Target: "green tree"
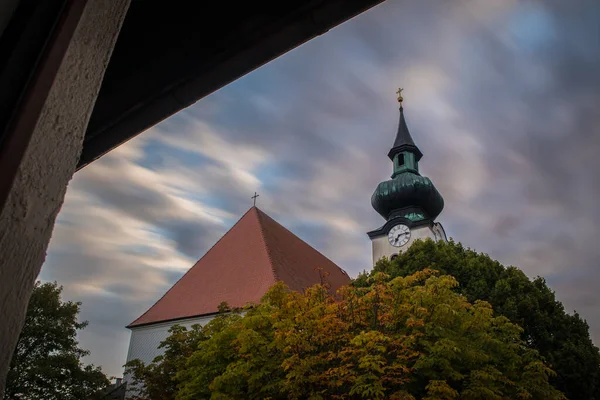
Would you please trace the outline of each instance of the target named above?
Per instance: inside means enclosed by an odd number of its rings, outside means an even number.
[[[536,350],[544,357],[556,374],[550,381],[555,387],[565,393],[569,399],[578,400],[600,399],[600,355],[598,349],[591,340],[587,323],[576,313],[571,315],[565,312],[562,303],[556,300],[554,292],[548,288],[543,278],[530,279],[521,271],[514,267],[505,267],[485,254],[478,253],[452,241],[448,243],[427,240],[414,243],[409,249],[391,261],[383,259],[375,267],[371,273],[363,273],[353,283],[356,287],[367,286],[369,278],[380,271],[392,277],[407,276],[426,268],[432,268],[455,277],[459,284],[456,290],[467,297],[469,301],[483,300],[489,302],[497,314],[505,316],[512,322],[523,328],[521,339],[531,348]]]
[[[374,274],[365,280],[363,287],[347,287],[342,290],[341,300],[336,301],[328,295],[325,287],[318,285],[303,293],[291,292],[280,282],[268,292],[260,305],[246,309],[244,314],[221,315],[201,329],[202,335],[197,347],[174,378],[178,383],[176,399],[385,399],[502,399],[506,398],[563,399],[563,395],[547,382],[553,373],[542,361],[536,351],[525,346],[520,338],[521,329],[504,317],[495,317],[490,305],[483,301],[470,302],[455,291],[457,284],[455,278],[426,269],[409,276],[391,279],[383,273]]]
[[[184,368],[188,357],[196,350],[198,343],[205,337],[199,325],[193,325],[190,330],[180,325],[174,325],[169,330],[170,336],[160,344],[159,348],[164,350],[164,354],[155,358],[152,363],[146,365],[138,359],[131,361],[124,365],[126,372],[130,379],[128,390],[131,400],[141,400],[145,399],[160,400],[174,400],[177,389],[175,378],[176,373]]]
[[[233,315],[237,314],[239,310],[231,310],[226,303],[220,303],[219,308],[219,313],[210,327],[202,328],[199,324],[192,325],[189,329],[180,325],[173,325],[169,330],[170,335],[159,345],[159,349],[164,349],[163,354],[155,358],[151,363],[146,365],[139,359],[132,360],[124,365],[126,373],[129,379],[128,388],[128,395],[131,400],[173,400],[178,392],[176,374],[185,368],[188,359],[197,349],[200,343],[206,341],[214,329],[221,329],[219,322],[230,322]],[[222,318],[229,314],[228,320]]]
[[[8,374],[4,399],[55,400],[85,399],[107,386],[109,381],[100,368],[82,364],[81,358],[90,352],[79,348],[76,336],[78,331],[86,326],[88,322],[78,322],[77,317],[80,307],[80,303],[61,301],[62,288],[55,283],[41,283],[37,281],[29,303],[24,326],[17,344]]]

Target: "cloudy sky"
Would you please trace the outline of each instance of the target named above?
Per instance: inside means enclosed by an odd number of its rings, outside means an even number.
[[[600,147],[600,4],[596,1],[389,0],[205,98],[77,173],[70,185],[40,278],[64,284],[66,299],[83,301],[81,317],[91,323],[80,336],[81,344],[92,351],[89,361],[101,365],[108,374],[120,375],[128,347],[129,331],[123,327],[144,312],[249,208],[254,190],[259,192],[258,206],[353,275],[371,266],[370,242],[365,232],[380,226],[384,220],[370,207],[370,197],[377,184],[390,176],[392,167],[386,155],[394,139],[398,113],[395,92],[398,86],[404,87],[405,111],[410,131],[424,155],[420,172],[430,177],[444,197],[446,206],[439,218],[450,237],[508,264],[519,266],[530,276],[543,275],[569,311],[576,309],[589,321],[596,343],[600,343],[599,245]]]

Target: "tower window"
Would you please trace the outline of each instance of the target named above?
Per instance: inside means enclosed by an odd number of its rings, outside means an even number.
[[[404,158],[404,154],[398,154],[397,158],[398,162],[398,167],[399,167],[403,166],[405,162]]]
[[[396,253],[397,254],[393,254],[390,258],[390,260],[393,260],[398,257],[398,254]]]

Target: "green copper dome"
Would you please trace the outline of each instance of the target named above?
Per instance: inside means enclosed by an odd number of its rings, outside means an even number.
[[[398,175],[393,179],[380,183],[373,194],[371,200],[372,206],[381,216],[387,220],[394,216],[402,216],[414,221],[429,219],[434,220],[441,212],[444,206],[444,202],[442,197],[429,178],[421,176],[417,174],[407,172]]]
[[[404,116],[402,104],[402,97],[399,97],[400,107],[400,118],[397,135],[393,145],[388,155],[393,162],[394,168],[392,179],[380,183],[373,194],[371,200],[372,206],[386,221],[396,217],[403,217],[415,222],[425,220],[433,221],[443,210],[444,202],[442,197],[429,178],[421,176],[419,172],[418,163],[423,155],[414,142],[409,132]]]

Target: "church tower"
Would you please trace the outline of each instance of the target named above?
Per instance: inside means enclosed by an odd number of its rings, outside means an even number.
[[[402,89],[398,89],[399,110],[400,114],[398,129],[394,143],[387,156],[393,163],[393,172],[391,179],[380,183],[373,194],[371,199],[372,207],[387,221],[382,227],[367,233],[372,241],[373,257],[373,265],[382,257],[392,258],[407,249],[415,240],[429,238],[436,240],[447,240],[443,226],[434,220],[442,211],[444,204],[443,198],[429,178],[419,175],[419,163],[423,155],[414,142],[409,132],[404,115]]]

